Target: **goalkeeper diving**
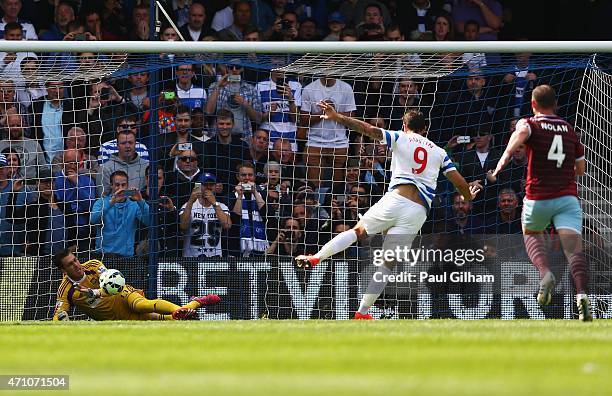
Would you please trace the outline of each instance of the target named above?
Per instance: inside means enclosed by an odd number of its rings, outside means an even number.
[[[212,294],[202,297],[195,297],[187,304],[181,307],[171,302],[161,299],[150,300],[144,297],[143,291],[126,284],[118,294],[109,295],[103,290],[99,288],[99,277],[106,269],[103,263],[97,260],[90,260],[81,264],[71,250],[63,250],[53,257],[54,265],[61,270],[64,276],[58,289],[53,321],[68,320],[68,313],[72,306],[76,306],[91,318],[98,321],[109,320],[187,320],[196,318],[196,309],[203,306],[215,304],[220,301],[219,296]]]
[[[427,123],[422,113],[417,111],[409,111],[404,115],[402,131],[391,131],[375,127],[365,122],[340,114],[329,102],[319,102],[319,106],[323,111],[321,118],[335,121],[361,134],[383,143],[392,151],[391,168],[392,175],[388,191],[378,202],[369,209],[353,229],[338,234],[314,255],[310,256],[301,255],[295,258],[296,264],[301,267],[309,267],[317,265],[320,261],[346,249],[355,242],[386,231],[387,236],[385,243],[393,239],[402,241],[403,245],[410,247],[413,240],[425,221],[436,190],[439,171],[443,173],[461,194],[466,201],[472,200],[478,194],[479,186],[468,184],[458,171],[444,150],[425,137],[427,130]],[[354,319],[373,319],[368,312],[385,288],[387,280],[379,281],[372,277],[356,314]],[[395,261],[387,261],[378,269],[383,275],[382,279],[387,279],[384,275],[390,275],[395,265]],[[395,238],[388,237],[395,234]]]

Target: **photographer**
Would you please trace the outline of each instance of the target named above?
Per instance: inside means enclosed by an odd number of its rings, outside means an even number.
[[[217,257],[222,256],[222,232],[230,229],[232,222],[228,207],[224,204],[217,201],[215,196],[216,176],[210,173],[202,173],[195,186],[188,201],[180,209],[180,229],[183,234],[183,257]]]
[[[240,241],[240,252],[243,257],[248,257],[252,255],[264,255],[268,247],[268,243],[266,235],[264,219],[266,215],[266,207],[264,199],[256,187],[255,182],[255,168],[253,164],[249,162],[243,162],[237,166],[238,173],[237,177],[239,184],[235,186],[235,195],[236,199],[232,211],[232,223],[240,225],[239,239]]]
[[[135,237],[139,222],[149,226],[149,207],[138,189],[128,187],[128,174],[122,170],[118,170],[110,174],[111,194],[99,199],[94,203],[91,215],[91,223],[97,225],[96,249],[105,255],[128,257],[134,257]]]
[[[289,257],[294,257],[297,255],[303,254],[305,250],[304,237],[304,233],[300,226],[300,222],[297,220],[292,218],[288,218],[283,221],[282,229],[265,253],[269,255],[275,255]]]

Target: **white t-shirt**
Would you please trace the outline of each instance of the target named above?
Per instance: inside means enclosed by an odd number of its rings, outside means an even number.
[[[336,111],[341,112],[350,112],[356,110],[355,100],[353,91],[350,85],[345,82],[336,79],[334,85],[330,87],[324,86],[319,78],[303,88],[302,95],[302,104],[301,109],[312,114],[322,114],[317,102],[328,100],[334,103]],[[307,145],[314,147],[337,148],[348,147],[348,137],[346,128],[342,125],[330,120],[321,120],[317,122],[313,118],[308,135],[308,140]]]
[[[228,6],[216,12],[211,23],[211,28],[218,32],[226,28],[230,27],[233,23],[233,12],[232,7]]]
[[[222,256],[221,242],[222,228],[213,205],[205,207],[197,200],[192,206],[190,220],[190,227],[183,239],[183,257],[198,257],[202,256],[209,257]],[[220,203],[221,208],[225,213],[229,214],[229,209],[225,204]],[[187,204],[185,204],[180,208],[179,216],[183,214]]]
[[[35,28],[31,23],[18,19],[17,22],[22,26],[23,34],[23,38],[26,40],[38,40]],[[2,33],[2,37],[4,37],[4,32],[6,24],[5,20],[3,17],[0,21],[0,30]]]
[[[418,188],[419,194],[429,208],[434,197],[437,185],[437,181],[440,170],[445,174],[456,169],[446,152],[427,138],[416,133],[407,133],[400,131],[391,131],[382,129],[383,137],[381,143],[386,144],[392,151],[391,170],[392,174],[389,186],[389,191],[402,184],[413,184]]]

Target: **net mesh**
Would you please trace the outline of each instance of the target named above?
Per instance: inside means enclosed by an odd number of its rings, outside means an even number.
[[[446,150],[468,181],[480,181],[486,189],[470,208],[456,206],[453,187],[442,177],[422,234],[451,238],[467,236],[461,243],[477,244],[499,254],[491,254],[486,270],[501,279],[527,278],[524,286],[498,284],[491,289],[441,290],[419,285],[390,285],[373,311],[376,317],[573,317],[572,286],[566,270],[550,310],[541,311],[534,299],[538,278],[520,246],[520,207],[524,189],[525,155],[519,151],[498,182],[487,181],[485,171],[495,166],[517,119],[529,115],[531,89],[540,84],[550,84],[558,92],[559,114],[574,125],[587,149],[587,175],[578,180],[585,214],[585,239],[591,267],[591,288],[598,317],[610,316],[610,163],[605,149],[610,146],[610,75],[606,56],[502,54],[502,64],[487,67],[485,54],[307,54],[302,57],[254,54],[153,54],[18,54],[22,63],[5,69],[0,82],[3,137],[0,147],[8,165],[0,168],[0,254],[0,301],[2,320],[51,318],[60,275],[48,257],[65,246],[76,246],[81,261],[101,256],[107,265],[127,272],[128,282],[146,289],[149,294],[184,303],[185,296],[218,291],[226,301],[204,318],[348,318],[357,306],[373,269],[371,253],[378,245],[376,238],[359,243],[311,271],[295,270],[291,258],[302,253],[314,253],[336,234],[351,227],[388,189],[391,154],[384,145],[319,119],[318,100],[331,100],[339,111],[350,113],[382,129],[401,130],[404,112],[418,109],[430,119],[429,138]],[[132,194],[113,208],[110,195],[125,187],[140,190],[147,208]],[[500,221],[500,193],[514,193],[511,221]],[[219,209],[202,199],[189,200],[198,182],[220,203]],[[126,171],[126,185],[115,186],[110,174]],[[489,139],[489,152],[484,161],[475,151]],[[157,167],[159,189],[149,188],[155,177]],[[467,226],[456,220],[462,216],[469,219]]]

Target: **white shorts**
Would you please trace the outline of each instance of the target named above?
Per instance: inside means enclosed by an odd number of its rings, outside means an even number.
[[[365,213],[361,220],[368,235],[374,235],[385,231],[389,234],[393,234],[416,235],[420,230],[427,217],[427,211],[425,207],[402,196],[396,192],[391,191],[386,193],[380,200]]]

